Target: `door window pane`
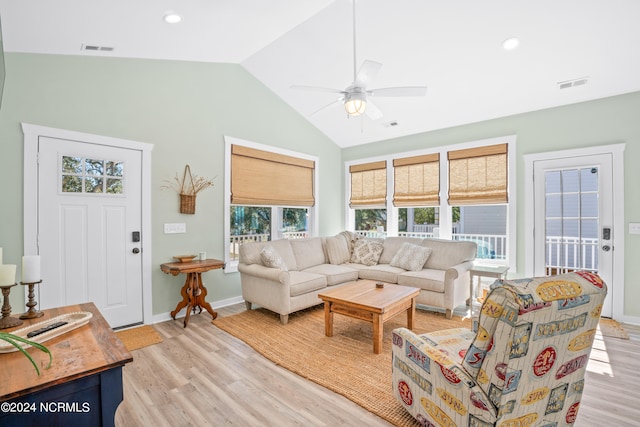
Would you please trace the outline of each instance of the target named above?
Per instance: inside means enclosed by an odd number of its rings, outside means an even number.
[[[124,193],[124,166],[123,162],[119,162],[95,159],[85,159],[81,157],[67,156],[62,156],[61,161],[62,166],[61,171],[61,189],[62,193],[78,193],[105,194],[111,195]]]
[[[598,169],[590,168],[570,169],[558,171],[550,171],[545,173],[545,185],[546,193],[545,198],[546,232],[546,273],[552,275],[582,269],[597,272],[598,264],[598,233],[599,227],[598,220],[599,214],[598,203]]]

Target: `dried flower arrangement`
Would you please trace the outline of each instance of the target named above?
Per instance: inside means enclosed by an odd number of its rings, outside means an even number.
[[[195,213],[195,200],[197,193],[205,189],[214,185],[213,179],[204,178],[191,173],[190,166],[186,165],[183,177],[181,180],[177,173],[172,180],[165,180],[165,184],[161,186],[161,189],[171,189],[177,191],[180,196],[180,213],[193,214]],[[188,177],[190,182],[187,182],[187,175]]]
[[[174,190],[180,194],[195,195],[206,188],[214,186],[214,178],[210,179],[193,174],[192,176],[188,164],[185,170],[185,174],[181,180],[177,173],[172,180],[167,179],[160,189]],[[187,173],[190,175],[190,183],[186,183]]]

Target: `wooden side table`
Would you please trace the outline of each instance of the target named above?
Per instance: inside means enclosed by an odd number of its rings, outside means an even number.
[[[469,270],[470,274],[470,290],[469,309],[472,316],[474,314],[473,305],[476,300],[475,296],[474,277],[477,277],[478,288],[480,287],[480,283],[481,277],[484,277],[500,279],[505,279],[509,268],[508,266],[484,266],[476,265]]]
[[[186,274],[186,279],[181,291],[182,299],[171,313],[173,319],[182,308],[187,307],[186,315],[184,321],[184,328],[188,325],[190,314],[198,309],[200,314],[203,308],[211,314],[214,320],[217,316],[217,314],[206,300],[207,290],[202,281],[201,274],[207,271],[224,268],[225,264],[224,261],[213,259],[197,260],[187,262],[181,262],[165,263],[160,266],[163,272],[176,276],[181,273]]]

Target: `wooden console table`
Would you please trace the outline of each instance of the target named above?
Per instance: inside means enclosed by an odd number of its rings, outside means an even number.
[[[186,279],[181,291],[182,299],[171,313],[173,319],[182,308],[187,307],[186,315],[184,321],[184,326],[186,329],[192,310],[194,314],[197,307],[201,313],[203,308],[210,313],[214,320],[217,316],[217,314],[206,300],[207,290],[202,281],[201,274],[207,271],[224,268],[225,264],[224,261],[213,259],[197,260],[187,262],[180,262],[166,263],[161,265],[161,270],[166,273],[175,276],[181,273],[186,273]]]
[[[43,310],[44,315],[38,318],[25,320],[23,325],[4,331],[7,332],[47,320],[63,314],[84,311],[92,312],[93,316],[87,324],[43,343],[52,353],[52,363],[50,369],[46,369],[50,356],[34,348],[27,350],[42,371],[39,377],[28,359],[19,351],[0,354],[0,401],[3,405],[0,414],[0,423],[3,427],[32,425],[55,426],[83,425],[88,426],[113,426],[116,409],[123,399],[122,367],[133,360],[132,355],[116,335],[93,303],[88,303]]]

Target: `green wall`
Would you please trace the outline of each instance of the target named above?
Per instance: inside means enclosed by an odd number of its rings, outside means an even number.
[[[523,273],[525,266],[525,242],[532,234],[525,229],[525,218],[524,214],[526,199],[523,155],[626,142],[624,158],[625,185],[624,189],[625,217],[624,230],[614,230],[625,235],[625,295],[624,316],[640,317],[640,288],[638,284],[640,276],[640,235],[628,234],[628,222],[640,222],[640,169],[635,163],[640,160],[640,92],[502,118],[349,148],[343,150],[343,161],[347,161],[427,148],[516,134],[516,162],[517,250],[517,271]]]
[[[224,134],[235,137],[318,156],[320,169],[320,234],[329,236],[343,229],[343,161],[515,134],[517,138],[517,170],[516,205],[519,213],[525,210],[523,154],[625,142],[625,315],[640,317],[640,307],[632,302],[640,300],[640,290],[636,278],[640,276],[640,235],[626,234],[627,222],[640,222],[640,170],[635,164],[640,157],[640,92],[557,108],[518,115],[355,147],[342,150],[238,65],[168,61],[6,53],[6,82],[0,117],[1,198],[0,247],[4,248],[4,262],[19,264],[23,251],[23,139],[20,122],[152,143],[152,186],[153,314],[157,315],[172,310],[177,302],[181,279],[161,273],[157,267],[179,253],[206,251],[210,257],[223,258],[223,220]],[[196,174],[215,178],[216,185],[198,195],[196,215],[179,214],[177,194],[159,189],[163,181],[182,171],[187,162]],[[240,296],[239,274],[225,274],[219,271],[207,273],[208,300],[213,302]],[[527,234],[524,228],[524,215],[518,215],[518,270],[524,270],[524,244]],[[163,223],[186,222],[187,234],[163,235]],[[12,292],[11,302],[16,313],[22,311],[24,304],[22,292]]]
[[[235,137],[318,156],[320,176],[320,234],[335,234],[342,229],[343,206],[342,189],[341,152],[337,146],[239,65],[72,56],[43,55],[7,53],[6,58],[6,80],[4,98],[0,112],[0,156],[3,166],[0,170],[1,198],[0,247],[4,247],[4,262],[20,265],[23,252],[23,138],[20,122],[139,141],[152,144],[152,187],[153,315],[165,313],[175,308],[183,278],[166,275],[159,270],[159,264],[172,261],[172,255],[206,251],[209,257],[223,259],[223,220],[224,134]],[[177,193],[159,189],[164,180],[183,172],[186,163],[194,174],[215,178],[215,186],[205,190],[197,197],[196,215],[180,215]],[[240,286],[238,273],[226,274],[219,270],[204,275],[208,286],[208,301],[213,302],[239,296]],[[163,234],[163,223],[186,222],[187,234]],[[14,288],[10,299],[15,313],[25,309],[21,288]]]

